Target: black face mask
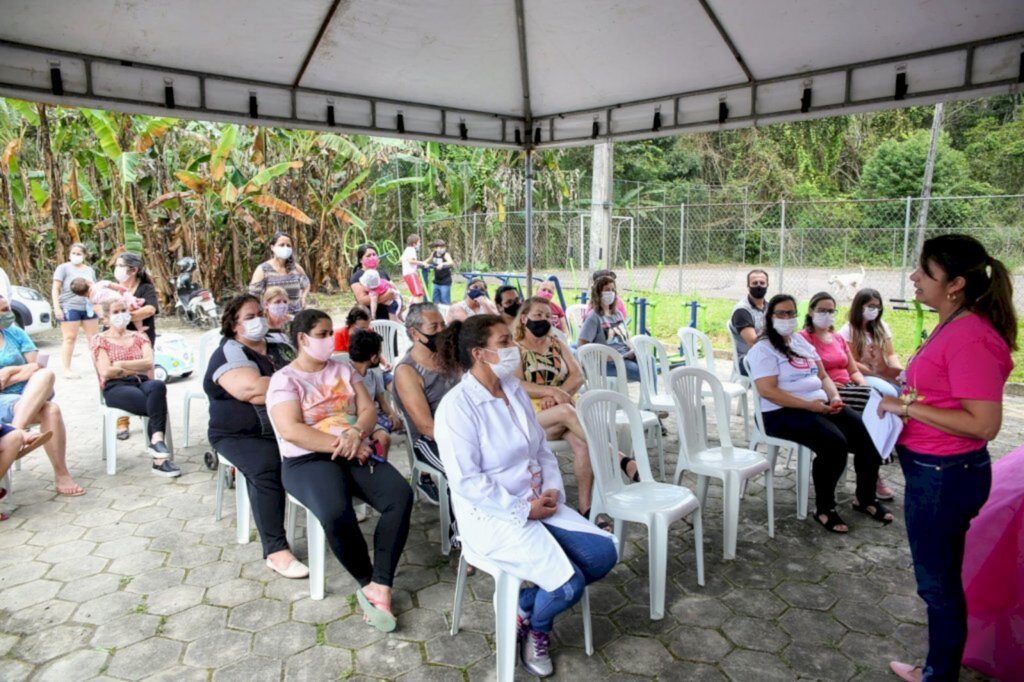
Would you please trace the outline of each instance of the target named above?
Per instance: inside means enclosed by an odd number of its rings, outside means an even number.
[[[438,335],[437,333],[430,335],[423,333],[421,330],[420,333],[427,340],[419,340],[430,352],[437,352],[436,343],[436,338]]]
[[[749,293],[752,298],[756,300],[761,300],[765,298],[767,291],[767,286],[755,286],[753,287],[749,287]]]
[[[549,320],[537,320],[531,319],[526,321],[525,326],[534,336],[539,337],[547,336],[552,326]]]
[[[521,306],[521,302],[518,301],[511,303],[504,306],[503,309],[506,315],[510,317],[515,317],[517,314]]]

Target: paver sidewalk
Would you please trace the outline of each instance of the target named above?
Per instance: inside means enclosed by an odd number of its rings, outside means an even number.
[[[204,406],[193,406],[193,446],[176,453],[184,475],[174,481],[151,476],[137,419],[130,440],[119,443],[118,474],[107,477],[102,460],[97,386],[82,342],[74,366],[85,378],[73,381],[58,379],[57,400],[66,414],[71,471],[89,493],[76,499],[56,496],[46,457],[33,453],[14,474],[14,514],[0,529],[0,680],[334,680],[338,679],[483,680],[494,679],[492,581],[483,573],[470,579],[459,636],[449,636],[455,573],[439,551],[437,508],[419,505],[394,588],[398,630],[385,636],[362,623],[352,596],[356,585],[329,554],[326,600],[310,601],[307,582],[281,579],[264,567],[259,543],[235,544],[234,495],[226,494],[223,521],[214,521],[215,476],[201,461],[206,450]],[[762,487],[752,482],[742,504],[736,561],[723,562],[720,489],[713,484],[704,514],[706,587],[696,586],[691,529],[680,521],[671,530],[666,618],[649,620],[646,536],[632,527],[619,566],[591,591],[596,654],[585,656],[579,612],[558,619],[553,651],[558,679],[891,680],[886,665],[890,659],[919,660],[926,648],[923,605],[916,596],[899,495],[894,505],[898,521],[887,527],[847,512],[852,531],[848,536],[828,535],[812,520],[795,519],[794,472],[779,465],[776,480],[776,538],[767,538]],[[991,451],[1000,457],[1024,440],[1024,399],[1008,399],[1003,430]],[[196,377],[168,385],[175,442],[181,444],[181,398]],[[886,479],[901,494],[899,466],[883,467]],[[673,471],[677,443],[669,421],[668,462]],[[854,489],[849,481],[840,492],[840,506],[848,508]],[[398,445],[392,459],[405,471],[405,452]],[[295,552],[304,558],[307,548],[301,529]],[[48,339],[43,349],[55,355],[60,342]],[[375,518],[362,525],[369,539]],[[733,438],[743,440],[736,420]]]

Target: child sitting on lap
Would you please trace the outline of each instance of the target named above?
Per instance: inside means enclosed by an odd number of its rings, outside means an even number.
[[[396,287],[389,281],[380,277],[378,271],[374,269],[366,269],[358,280],[366,288],[370,297],[370,319],[376,319],[376,313],[379,297],[390,291],[394,294],[392,302],[387,304],[388,312],[396,320],[402,309],[402,298]]]
[[[356,331],[350,339],[349,354],[351,363],[356,372],[363,377],[363,383],[374,402],[377,412],[377,423],[371,435],[371,439],[382,457],[387,458],[391,440],[389,434],[400,429],[400,420],[388,401],[384,374],[380,366],[381,362],[382,336],[372,331]]]

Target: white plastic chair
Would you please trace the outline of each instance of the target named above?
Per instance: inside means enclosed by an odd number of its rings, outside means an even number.
[[[149,418],[145,416],[135,415],[126,411],[106,405],[102,389],[99,390],[99,401],[103,414],[102,418],[103,438],[101,456],[106,460],[106,470],[108,475],[116,475],[117,447],[117,420],[122,417],[130,418],[135,417],[141,418],[144,441],[148,444],[149,440],[148,431]],[[168,414],[168,420],[164,436],[166,445],[169,451],[168,459],[174,460],[174,451],[171,427]]]
[[[410,483],[414,493],[414,500],[423,495],[418,486],[418,479],[423,474],[428,474],[436,479],[439,493],[440,521],[440,539],[441,553],[446,556],[450,555],[451,548],[450,529],[452,521],[450,513],[448,481],[444,473],[424,462],[415,456],[413,440],[408,418],[402,410],[396,408],[396,412],[403,422],[411,479]]]
[[[455,597],[452,615],[451,635],[455,636],[459,631],[462,606],[467,578],[467,566],[470,564],[492,576],[495,581],[493,600],[495,615],[495,640],[497,652],[496,672],[498,682],[510,682],[514,679],[517,656],[516,627],[516,616],[521,584],[520,580],[499,568],[475,552],[463,542],[455,590]],[[593,642],[589,595],[589,588],[585,588],[581,601],[584,632],[585,650],[588,656],[593,655]]]
[[[250,540],[250,525],[251,509],[248,495],[246,479],[241,471],[217,452],[218,467],[216,475],[217,479],[216,487],[215,520],[220,521],[222,517],[224,490],[228,485],[232,467],[236,469],[235,484],[236,512],[236,521],[237,543],[246,545]]]
[[[754,408],[754,431],[751,437],[750,447],[754,448],[759,444],[764,444],[767,449],[767,458],[773,470],[775,466],[780,448],[786,448],[797,453],[796,485],[797,493],[797,518],[803,520],[807,517],[811,464],[811,453],[810,449],[794,441],[771,436],[766,433],[761,405],[761,399],[755,382],[752,378],[749,382]],[[749,366],[744,356],[743,361],[749,373]]]
[[[703,365],[712,374],[717,376],[716,372],[713,347],[710,338],[698,330],[690,327],[680,327],[677,333],[681,346],[686,365],[692,367],[699,367]],[[729,405],[736,399],[738,413],[743,417],[744,437],[749,443],[750,435],[748,402],[747,400],[748,384],[730,381],[721,383],[723,390],[730,400]],[[704,397],[711,397],[710,389],[706,387]]]
[[[586,390],[614,390],[632,403],[628,390],[627,376],[623,358],[616,350],[606,345],[595,343],[588,343],[578,349],[577,357],[586,378]],[[659,458],[659,470],[663,481],[666,473],[663,441],[660,421],[656,413],[641,408],[640,416],[647,438],[653,436],[657,443]],[[628,420],[623,413],[616,416],[616,423],[619,428],[625,430],[628,426]],[[616,378],[608,375],[608,363],[613,363],[616,371]],[[627,446],[631,444],[627,438]]]
[[[773,468],[765,457],[756,451],[733,447],[729,430],[729,402],[720,380],[712,372],[696,367],[680,367],[670,372],[668,378],[669,389],[674,397],[680,447],[674,480],[677,485],[686,470],[697,474],[698,493],[703,507],[710,477],[721,479],[723,486],[723,555],[726,560],[735,559],[740,501],[744,482],[763,473],[767,508],[769,537],[774,537],[773,486]],[[711,394],[718,427],[719,447],[710,447],[707,441],[707,433],[698,420],[708,390]]]
[[[381,353],[384,359],[392,368],[396,366],[397,362],[408,350],[411,346],[405,326],[400,323],[389,320],[372,320],[370,328],[383,338]]]
[[[639,406],[641,410],[658,411],[671,411],[673,407],[673,401],[671,395],[664,390],[669,370],[667,351],[662,343],[656,339],[647,335],[638,335],[633,337],[631,341],[633,345],[640,371],[640,397]],[[657,387],[660,380],[662,391]]]
[[[568,335],[572,343],[577,343],[579,334],[587,311],[587,306],[583,304],[571,304],[565,310],[565,319],[568,330]]]
[[[648,529],[649,575],[650,587],[650,616],[653,621],[664,618],[668,553],[668,531],[670,524],[686,516],[691,516],[694,530],[694,541],[698,584],[704,586],[702,518],[700,502],[691,491],[683,487],[654,481],[650,467],[639,409],[628,398],[614,391],[590,390],[579,400],[577,408],[587,436],[588,448],[594,476],[595,487],[591,518],[595,520],[600,513],[612,516],[620,553],[624,545],[625,521],[645,524]],[[619,475],[618,454],[618,438],[615,415],[625,415],[641,482],[627,482]]]
[[[193,400],[201,400],[208,403],[208,397],[203,389],[203,384],[209,360],[219,343],[221,332],[218,328],[203,332],[199,340],[198,351],[196,358],[198,363],[197,370],[194,376],[198,379],[198,385],[191,385],[186,391],[183,397],[183,413],[184,447],[190,447],[190,405]]]

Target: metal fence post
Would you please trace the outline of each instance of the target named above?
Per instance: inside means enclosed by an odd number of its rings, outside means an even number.
[[[686,203],[680,204],[680,224],[679,247],[679,267],[677,273],[677,286],[679,295],[683,293],[682,283],[683,279],[684,248],[685,238],[685,217]]]
[[[900,299],[906,299],[905,291],[907,278],[908,256],[910,226],[912,206],[912,197],[906,196],[904,232],[903,239],[902,270],[900,284]]]
[[[473,214],[472,229],[471,246],[470,269],[476,269],[476,259],[475,261],[477,245],[477,224],[478,212]]]
[[[785,221],[786,207],[786,203],[783,198],[780,202],[780,240],[779,263],[779,279],[778,290],[781,292],[785,291],[784,286],[785,244],[785,231],[786,225]]]

